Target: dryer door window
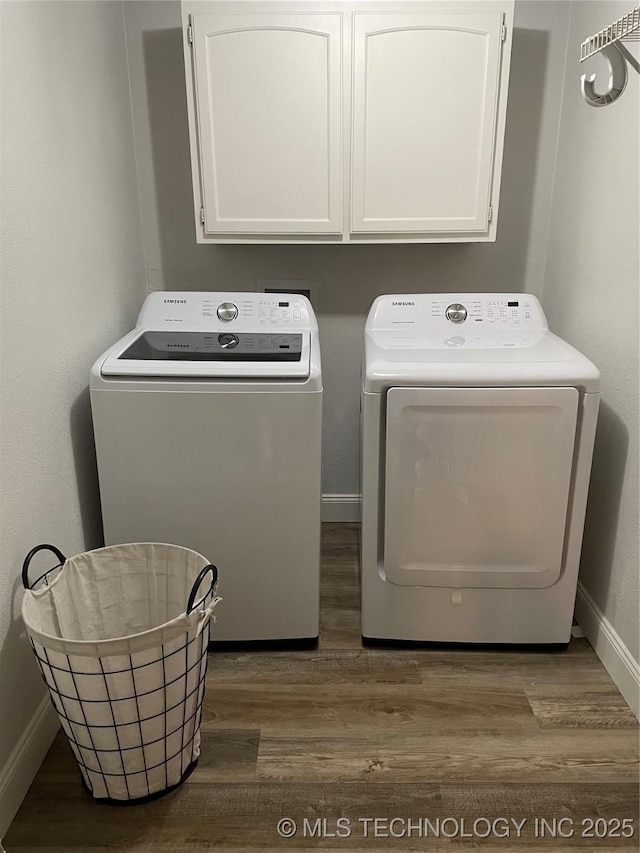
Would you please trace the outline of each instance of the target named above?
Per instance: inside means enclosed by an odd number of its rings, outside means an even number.
[[[536,588],[551,586],[561,574],[579,396],[576,388],[404,388],[391,388],[387,396],[384,514],[384,570],[387,580],[400,585],[449,587]]]

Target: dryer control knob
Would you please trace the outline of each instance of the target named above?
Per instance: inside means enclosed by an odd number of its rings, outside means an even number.
[[[228,302],[224,302],[219,305],[217,309],[217,315],[220,320],[226,322],[234,320],[238,315],[238,308],[234,303]]]
[[[461,323],[465,321],[467,317],[467,310],[464,305],[457,303],[453,303],[446,308],[445,315],[447,319],[454,323]]]

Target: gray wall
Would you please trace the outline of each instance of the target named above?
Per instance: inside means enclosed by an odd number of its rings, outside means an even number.
[[[70,554],[101,544],[101,530],[87,384],[90,365],[103,349],[132,325],[145,291],[122,6],[112,2],[2,2],[2,398],[2,486],[0,595],[0,780],[4,778],[8,760],[45,694],[20,617],[21,585],[18,578],[25,553],[38,543],[52,542]],[[3,814],[0,827],[11,817]]]
[[[253,290],[258,278],[305,279],[318,281],[318,305],[325,391],[323,492],[331,494],[358,493],[358,436],[359,380],[363,323],[373,298],[384,292],[506,290],[542,292],[549,214],[569,10],[566,2],[517,2],[498,235],[497,243],[480,245],[325,246],[204,246],[195,243],[179,2],[130,1],[124,4],[148,284],[150,289]]]
[[[121,2],[12,2],[2,1],[2,493],[0,593],[0,777],[44,694],[19,618],[19,569],[24,554],[35,544],[49,539],[71,553],[100,544],[101,536],[87,387],[88,367],[102,349],[129,328],[148,289],[254,289],[257,277],[317,280],[326,392],[324,492],[341,494],[358,492],[358,405],[362,328],[371,301],[381,292],[514,289],[541,293],[553,327],[593,358],[603,372],[604,388],[580,580],[638,660],[638,76],[631,72],[629,90],[618,103],[601,110],[588,109],[579,96],[578,42],[629,8],[627,2],[517,2],[498,242],[494,245],[197,247],[192,217],[179,3],[129,0],[125,5],[126,46]],[[569,22],[571,26],[566,80],[562,83]]]
[[[638,662],[639,655],[638,455],[639,409],[638,338],[640,271],[639,174],[640,130],[639,75],[630,68],[628,87],[619,100],[603,108],[592,108],[582,100],[579,74],[605,68],[601,59],[595,57],[583,66],[578,64],[580,42],[629,10],[629,3],[625,2],[572,2],[571,22],[549,240],[549,252],[542,299],[552,327],[590,357],[602,371],[602,396],[580,574],[580,581]]]

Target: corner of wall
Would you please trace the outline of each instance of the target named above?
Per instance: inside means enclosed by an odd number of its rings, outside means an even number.
[[[0,839],[5,835],[27,792],[59,728],[59,720],[47,693],[41,702],[14,749],[6,765],[0,774]]]
[[[142,246],[142,256],[145,284],[145,291],[148,295],[152,290],[149,280],[145,239],[145,232],[141,193],[138,145],[136,138],[134,102],[132,83],[130,51],[127,37],[126,0],[121,0],[121,7],[126,68],[131,120],[131,141],[133,152],[134,168],[136,179],[136,194],[140,227],[140,234]]]
[[[583,585],[579,583],[577,592],[575,616],[578,623],[615,684],[635,715],[640,721],[640,667],[611,624],[591,597]]]
[[[573,0],[569,0],[569,16],[567,26],[565,53],[562,75],[561,90],[555,146],[553,161],[553,172],[549,197],[549,213],[547,221],[547,232],[545,241],[544,258],[542,268],[540,291],[538,297],[541,302],[543,301],[546,284],[547,263],[552,222],[553,206],[556,189],[556,174],[560,141],[561,125],[561,118],[566,89],[567,72],[569,59],[569,55],[571,24],[571,19],[573,8]]]

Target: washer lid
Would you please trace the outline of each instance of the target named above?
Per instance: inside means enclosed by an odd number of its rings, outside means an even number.
[[[278,378],[305,379],[310,375],[310,332],[279,333],[275,332],[194,331],[171,331],[138,328],[125,337],[106,354],[100,372],[104,376],[211,378]]]

